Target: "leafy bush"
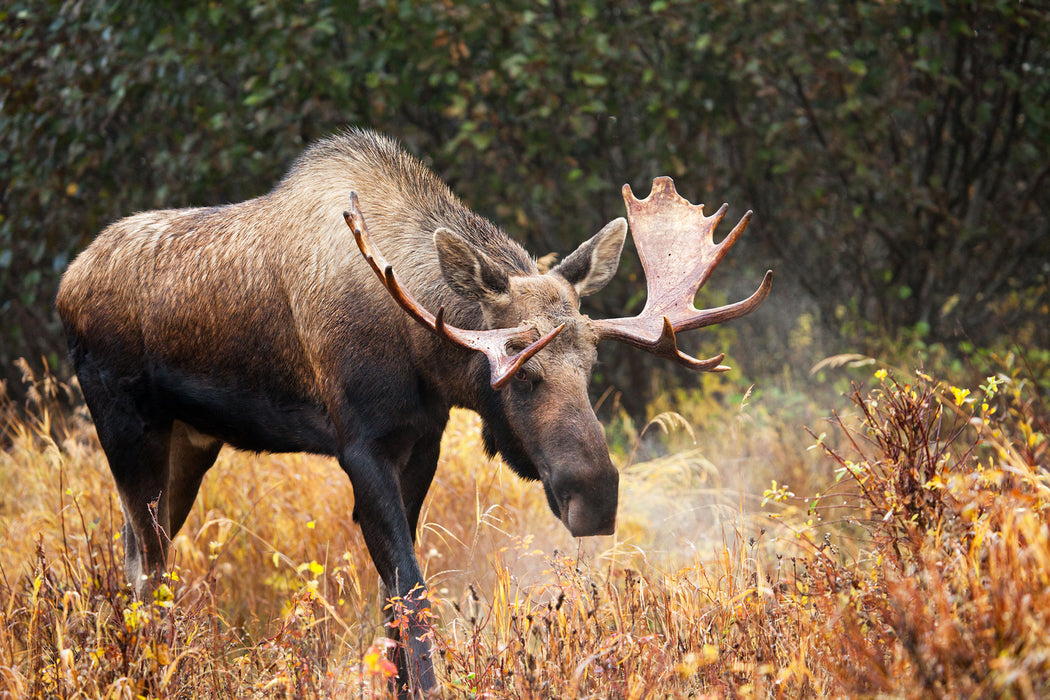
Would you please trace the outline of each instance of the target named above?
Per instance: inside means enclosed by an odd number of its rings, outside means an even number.
[[[731,217],[753,207],[759,217],[713,284],[732,299],[748,292],[766,266],[779,271],[775,297],[751,319],[737,322],[739,363],[748,373],[779,371],[785,360],[806,363],[815,352],[842,350],[842,338],[878,338],[898,327],[918,328],[925,341],[989,345],[1002,333],[1032,344],[1048,345],[1048,194],[1050,16],[1045,9],[1013,2],[799,3],[674,2],[332,3],[233,2],[189,4],[48,1],[9,3],[0,13],[0,306],[4,319],[0,366],[9,368],[16,357],[65,356],[52,306],[58,277],[70,259],[107,223],[141,209],[233,202],[266,192],[307,142],[351,122],[388,132],[431,161],[467,202],[508,227],[538,254],[567,250],[623,210],[618,189],[625,180],[644,195],[653,176],[671,174],[692,201],[732,202]],[[644,301],[637,263],[628,255],[619,278],[587,307],[606,316],[633,313]],[[627,387],[658,365],[642,354],[609,348],[614,361],[599,369],[599,381]],[[637,413],[650,396],[628,397]],[[812,335],[809,353],[794,341]]]
[[[837,419],[847,446],[842,450],[820,443],[839,466],[839,476],[852,487],[853,499],[837,508],[843,494],[826,495],[818,501],[867,533],[866,543],[851,554],[830,540],[813,550],[803,583],[841,647],[836,673],[849,680],[852,692],[891,692],[904,687],[924,695],[979,696],[1042,696],[1050,688],[1047,577],[1050,564],[1050,546],[1045,535],[1050,504],[1050,484],[1046,472],[1050,411],[1034,383],[1003,375],[989,377],[977,392],[938,382],[919,370],[913,380],[900,380],[880,370],[880,386],[867,396],[853,395],[862,420],[856,429]]]

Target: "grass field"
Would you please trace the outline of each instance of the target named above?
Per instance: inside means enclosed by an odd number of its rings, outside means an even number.
[[[1050,485],[1047,474],[1048,410],[1036,383],[1008,371],[969,388],[953,386],[916,371],[877,371],[838,418],[810,422],[811,434],[753,398],[722,407],[709,425],[681,402],[640,431],[619,422],[609,434],[630,436],[618,458],[623,474],[618,532],[612,537],[574,541],[548,511],[541,491],[482,454],[478,417],[457,411],[445,435],[438,475],[424,510],[418,548],[437,615],[433,636],[442,696],[457,698],[823,697],[862,696],[1045,697],[1050,691]],[[175,561],[153,601],[135,602],[124,582],[119,508],[105,461],[86,416],[48,410],[61,385],[35,378],[30,412],[4,404],[0,462],[0,697],[386,697],[392,668],[377,579],[357,528],[349,521],[353,491],[334,461],[301,455],[254,455],[224,449],[173,549]],[[654,436],[665,430],[677,433],[670,452]]]

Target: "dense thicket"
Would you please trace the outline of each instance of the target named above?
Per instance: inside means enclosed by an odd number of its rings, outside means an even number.
[[[234,202],[267,191],[308,141],[352,123],[392,133],[428,161],[468,203],[526,241],[532,252],[566,251],[623,211],[618,189],[626,181],[644,195],[653,176],[669,173],[693,201],[731,202],[730,218],[754,208],[753,230],[713,281],[709,302],[748,293],[767,266],[779,273],[773,299],[751,320],[737,324],[736,360],[755,372],[804,358],[816,334],[861,349],[903,328],[933,340],[989,343],[1005,335],[1047,345],[1050,316],[1050,9],[1023,0],[762,2],[601,2],[574,0],[482,2],[283,2],[162,3],[38,0],[8,4],[0,16],[0,366],[20,355],[65,357],[52,303],[59,276],[70,258],[106,224],[139,209]],[[622,315],[645,301],[635,262],[628,256],[617,282],[589,307],[596,313]],[[649,366],[633,351],[604,366],[602,379],[616,382]]]

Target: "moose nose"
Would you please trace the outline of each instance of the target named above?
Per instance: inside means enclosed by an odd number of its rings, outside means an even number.
[[[605,535],[612,535],[615,530],[618,495],[618,474],[614,467],[592,483],[577,484],[575,488],[561,490],[558,499],[563,523],[574,537]]]
[[[578,496],[570,499],[563,509],[564,523],[574,537],[609,535],[615,533],[616,507],[596,509],[583,502]]]

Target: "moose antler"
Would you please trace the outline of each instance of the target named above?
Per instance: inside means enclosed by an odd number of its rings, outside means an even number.
[[[512,341],[529,342],[537,329],[527,323],[514,328],[482,330],[466,330],[444,323],[444,306],[440,307],[436,316],[423,307],[399,282],[391,265],[378,250],[370,237],[355,193],[351,193],[351,210],[343,213],[344,219],[352,231],[358,246],[367,261],[395,301],[414,319],[438,335],[462,347],[479,351],[485,354],[490,364],[490,381],[494,389],[502,389],[526,361],[553,340],[565,327],[564,322],[513,356],[508,353],[505,347]]]
[[[713,242],[713,232],[729,206],[725,204],[711,217],[704,217],[702,205],[693,205],[677,193],[671,178],[661,177],[654,180],[651,195],[642,201],[635,198],[629,185],[624,185],[622,192],[627,209],[630,227],[646,278],[648,301],[637,317],[594,320],[593,326],[600,339],[613,339],[625,342],[699,371],[724,371],[730,368],[720,364],[725,353],[702,361],[683,353],[677,348],[676,333],[728,321],[751,312],[768,296],[772,282],[772,270],[767,272],[758,290],[745,300],[713,309],[697,310],[693,304],[695,295],[750,222],[752,212],[748,211],[725,239],[717,245]]]

